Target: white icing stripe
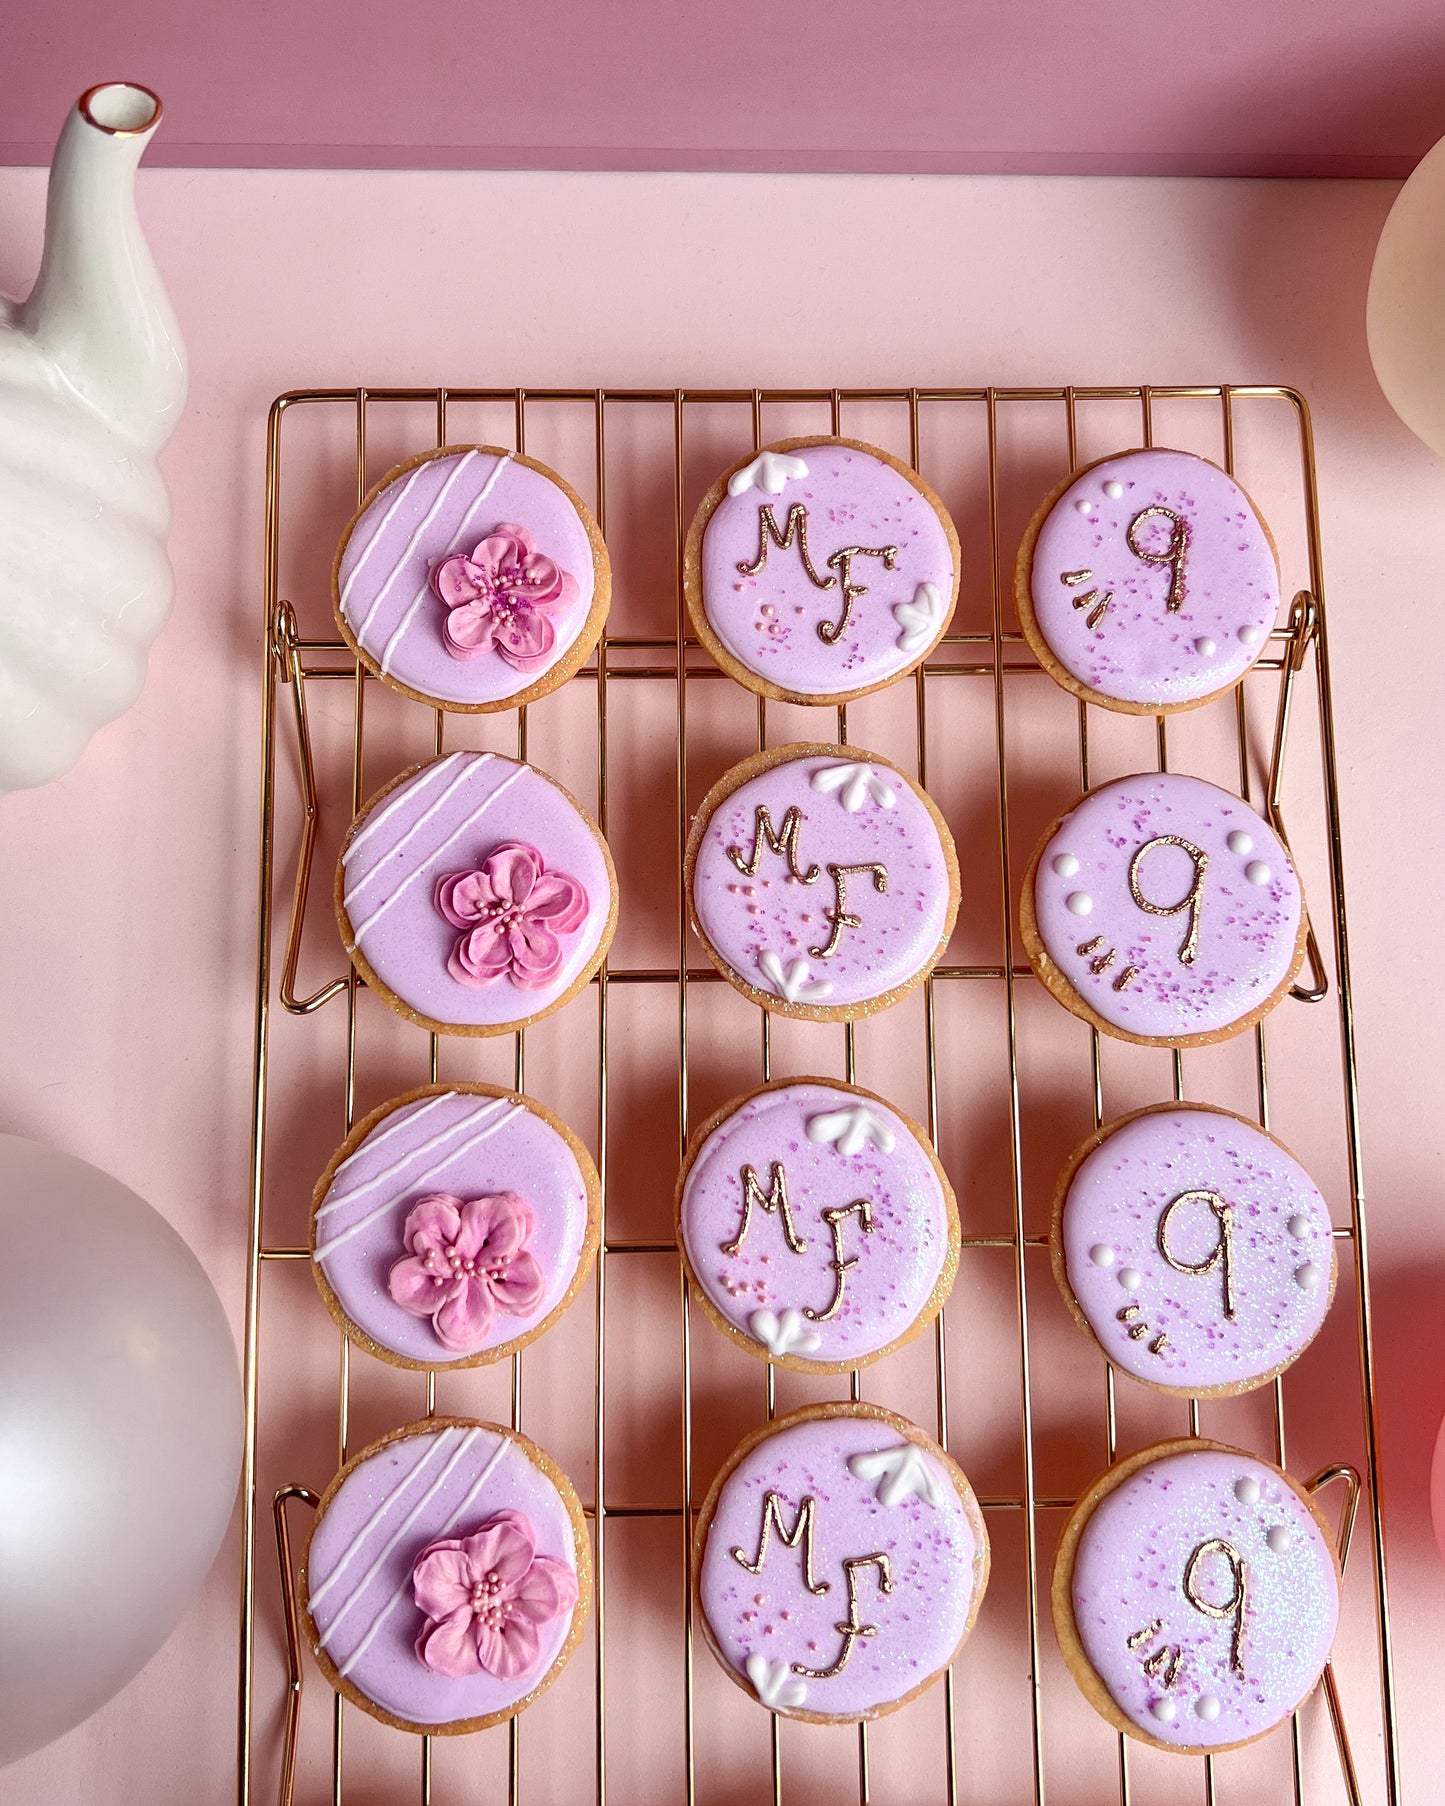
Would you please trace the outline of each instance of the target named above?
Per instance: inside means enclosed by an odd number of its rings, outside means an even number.
[[[359,945],[362,938],[426,871],[428,866],[469,829],[497,797],[528,770],[527,766],[519,764],[442,843],[403,880],[402,884],[361,923],[353,926],[354,944]]]
[[[434,1542],[451,1537],[485,1483],[491,1476],[509,1446],[507,1439],[502,1437],[489,1460],[457,1509],[429,1542]],[[411,1586],[411,1576],[409,1572],[375,1618],[350,1656],[337,1668],[340,1675],[347,1676],[363,1657],[385,1622]]]
[[[383,675],[390,675],[391,660],[416,614],[430,591],[430,573],[386,645],[380,661],[380,669]],[[487,499],[511,454],[505,451],[496,462],[481,491],[467,511],[452,537],[458,541],[462,540],[473,517]]]
[[[358,1602],[423,1510],[442,1488],[475,1441],[482,1433],[479,1428],[471,1428],[463,1435],[441,1472],[411,1508],[400,1524],[383,1546],[371,1565],[338,1608],[335,1615],[320,1637],[323,1646],[328,1646],[342,1622]]]
[[[425,792],[442,772],[453,767],[457,760],[466,756],[462,751],[456,751],[432,762],[411,784],[401,786],[384,807],[375,813],[349,842],[342,856],[343,867],[349,863],[361,846],[399,809]]]
[[[374,1152],[403,1129],[414,1125],[431,1110],[457,1096],[456,1092],[449,1091],[435,1096],[423,1103],[396,1112],[393,1120],[383,1129],[368,1136],[360,1147],[338,1165],[333,1174],[332,1186],[349,1167],[363,1156]],[[318,1216],[329,1207],[324,1204],[318,1212]]]
[[[382,1500],[343,1552],[333,1572],[310,1594],[309,1605],[313,1611],[322,1602],[360,1550],[365,1540],[390,1510],[403,1496],[412,1482],[446,1446],[454,1431],[450,1428],[425,1449],[421,1457],[407,1472],[403,1478]]]
[[[424,1157],[458,1133],[472,1126],[479,1120],[490,1121],[505,1100],[492,1099],[484,1106],[480,1114],[463,1115],[418,1146],[410,1150],[372,1178],[338,1196],[329,1196],[316,1213],[318,1221],[345,1205],[369,1193],[401,1172],[414,1160]]]
[[[494,755],[490,753],[461,755],[466,762],[431,804],[403,834],[396,843],[379,856],[375,865],[346,890],[345,899],[349,911],[354,900],[381,871],[383,865],[404,849],[412,839],[442,807],[453,792],[471,776],[476,769],[492,760]]]
[[[365,638],[385,597],[428,527],[442,506],[448,493],[478,453],[471,449],[459,460],[456,467],[446,480],[429,510],[412,534],[401,554],[374,598],[371,607],[356,632],[358,643],[365,645]]]
[[[351,588],[375,547],[380,541],[393,516],[402,505],[410,491],[428,469],[428,464],[421,464],[413,471],[399,492],[384,512],[375,532],[371,535],[346,578],[341,590],[340,603],[344,613]]]
[[[499,1131],[523,1109],[523,1105],[515,1105],[501,1117],[408,1182],[406,1190],[414,1190],[428,1183],[449,1166],[491,1135]],[[392,1197],[316,1248],[316,1259],[323,1262],[340,1246],[362,1231],[392,1208],[396,1200]]]

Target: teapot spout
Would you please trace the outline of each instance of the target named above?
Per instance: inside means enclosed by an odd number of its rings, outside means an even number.
[[[148,451],[157,451],[175,429],[185,397],[186,367],[178,327],[140,228],[133,195],[135,169],[161,118],[161,101],[147,89],[131,83],[110,83],[88,90],[73,109],[60,135],[49,181],[44,249],[39,276],[17,322],[49,361],[61,380],[121,435]]]

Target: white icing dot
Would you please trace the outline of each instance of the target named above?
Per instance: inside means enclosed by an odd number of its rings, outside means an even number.
[[[1115,1251],[1111,1245],[1101,1243],[1093,1245],[1089,1252],[1091,1262],[1097,1266],[1105,1268],[1113,1265],[1116,1257]]]
[[[1093,511],[1093,504],[1086,499],[1081,498],[1075,502],[1076,511],[1083,515],[1090,515]]]
[[[1268,1530],[1266,1539],[1269,1549],[1276,1554],[1282,1553],[1289,1547],[1291,1539],[1289,1529],[1283,1525],[1275,1525]]]
[[[1067,853],[1061,853],[1055,857],[1052,863],[1052,869],[1059,876],[1065,878],[1073,877],[1079,871],[1079,861],[1074,855]]]
[[[1198,638],[1194,643],[1195,649],[1203,658],[1211,658],[1215,655],[1217,648],[1215,641],[1206,636]]]
[[[1174,1702],[1168,1698],[1158,1698],[1151,1702],[1150,1709],[1153,1716],[1160,1721],[1166,1723],[1172,1722],[1176,1715],[1176,1708]]]
[[[1093,900],[1087,892],[1073,892],[1066,897],[1066,906],[1071,913],[1080,916],[1087,916],[1091,913],[1093,906]]]
[[[1238,638],[1245,646],[1253,646],[1258,644],[1262,638],[1261,631],[1256,625],[1246,624],[1238,630]]]
[[[1124,493],[1124,486],[1118,479],[1110,479],[1104,483],[1103,487],[1105,495],[1113,500],[1120,499]]]
[[[1253,850],[1253,839],[1246,831],[1237,828],[1228,835],[1226,843],[1228,850],[1235,855],[1242,856],[1246,855]]]
[[[1121,1269],[1118,1276],[1119,1282],[1124,1289],[1131,1292],[1137,1291],[1143,1283],[1143,1276],[1138,1270],[1131,1267]]]
[[[1211,1694],[1206,1694],[1199,1697],[1194,1706],[1195,1713],[1201,1720],[1212,1722],[1220,1716],[1221,1706],[1218,1697]]]
[[[1263,861],[1253,860],[1246,866],[1245,875],[1250,884],[1263,885],[1268,883],[1271,877],[1270,868]]]
[[[1302,1290],[1311,1291],[1317,1289],[1319,1282],[1319,1270],[1312,1262],[1305,1262],[1296,1270],[1295,1277],[1296,1283]]]
[[[1288,1234],[1297,1239],[1301,1239],[1307,1235],[1310,1227],[1308,1218],[1300,1214],[1295,1214],[1290,1217],[1287,1224]]]
[[[1241,1504],[1252,1506],[1258,1502],[1260,1495],[1260,1485],[1254,1477],[1246,1475],[1237,1480],[1234,1489],[1235,1497]]]

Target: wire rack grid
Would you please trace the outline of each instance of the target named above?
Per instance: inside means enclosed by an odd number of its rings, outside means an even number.
[[[1017,1487],[979,1490],[990,1521],[1019,1531],[1023,1739],[1020,1798],[1066,1797],[1050,1787],[1045,1686],[1048,1580],[1041,1524],[1061,1521],[1073,1499],[1041,1488],[1035,1337],[1045,1236],[1029,1226],[1024,1130],[1028,1076],[1020,1054],[1020,993],[1034,983],[1016,948],[1015,887],[1023,861],[1011,838],[1011,692],[1042,677],[1008,616],[1012,550],[1002,504],[1005,422],[1016,412],[1047,419],[1057,474],[1080,463],[1080,413],[1093,403],[1116,406],[1113,444],[1152,443],[1162,406],[1210,411],[1231,473],[1244,411],[1282,410],[1297,450],[1302,558],[1307,574],[1284,625],[1230,705],[1238,786],[1279,828],[1297,682],[1313,660],[1320,805],[1308,968],[1282,1013],[1309,1003],[1313,1035],[1338,1040],[1338,1126],[1348,1183],[1348,1220],[1335,1222],[1342,1271],[1353,1271],[1353,1392],[1338,1417],[1363,1471],[1333,1460],[1311,1485],[1344,1484],[1339,1550],[1347,1556],[1358,1503],[1366,1507],[1371,1668],[1349,1705],[1370,1715],[1369,1765],[1356,1758],[1332,1668],[1324,1690],[1344,1800],[1399,1802],[1346,913],[1314,458],[1308,408],[1300,394],[1277,386],[1135,386],[768,391],[411,389],[299,390],[276,399],[267,439],[262,758],[253,1129],[245,1341],[246,1422],[238,1750],[240,1806],[270,1793],[273,1768],[283,1806],[297,1795],[306,1659],[298,1636],[290,1514],[318,1493],[294,1482],[262,1490],[263,1442],[273,1405],[259,1354],[275,1274],[308,1256],[301,1237],[276,1237],[267,1141],[283,1103],[270,1081],[274,1002],[306,1025],[345,1011],[338,1129],[357,1118],[359,981],[352,970],[301,996],[297,983],[307,916],[327,917],[326,884],[311,885],[323,811],[345,825],[384,774],[366,769],[369,677],[332,633],[305,637],[281,586],[284,427],[297,411],[318,411],[353,433],[357,503],[369,485],[368,434],[387,408],[434,409],[435,444],[446,445],[459,403],[505,408],[518,452],[542,411],[566,406],[589,419],[594,510],[608,532],[609,426],[639,407],[668,423],[658,454],[657,493],[669,492],[674,576],[670,633],[606,634],[571,689],[593,686],[597,817],[609,829],[609,716],[619,684],[673,685],[676,746],[654,749],[675,762],[675,849],[679,867],[699,786],[689,767],[689,709],[697,684],[727,679],[698,658],[681,593],[682,546],[689,518],[689,436],[705,410],[745,409],[755,447],[776,410],[813,410],[824,430],[844,432],[858,412],[885,406],[905,422],[908,460],[927,474],[923,443],[940,417],[966,418],[979,436],[987,565],[977,626],[950,632],[906,688],[918,777],[927,787],[948,685],[969,684],[986,710],[997,893],[989,907],[996,956],[940,965],[923,989],[920,1018],[927,1126],[936,1143],[940,1124],[939,1000],[958,985],[1002,995],[1007,1217],[962,1245],[1008,1264],[1018,1410]],[[613,1501],[608,1492],[608,1288],[615,1263],[675,1254],[671,1241],[610,1232],[616,1182],[609,1158],[610,992],[636,986],[675,1000],[676,1121],[661,1132],[680,1159],[690,1127],[690,1074],[697,1061],[696,986],[717,980],[690,940],[684,898],[677,894],[667,960],[605,964],[595,981],[597,1162],[607,1203],[594,1284],[590,1428],[595,1585],[591,1662],[591,1775],[555,1797],[617,1798],[609,1764],[608,1645],[608,1526],[648,1517],[689,1526],[711,1473],[698,1468],[694,1381],[699,1355],[686,1279],[677,1263],[679,1468],[677,1499],[652,1505]],[[712,1796],[699,1761],[700,1697],[684,1532],[672,1605],[682,1664],[676,1781],[687,1803]],[[350,785],[328,788],[312,749],[317,689],[350,702]],[[962,1800],[958,1675],[948,1672],[928,1734],[941,1736],[933,1799]],[[928,1352],[935,1431],[949,1447],[956,1305],[938,1316]],[[301,793],[288,915],[277,756],[294,763]],[[263,1724],[256,1708],[258,1663],[281,1645],[286,1669],[279,1725]],[[483,1737],[506,1740],[501,1785],[511,1806],[523,1798],[525,1718]],[[1272,1077],[1264,1023],[1248,1036],[1255,1113],[1269,1127]],[[1078,786],[1088,788],[1100,714],[1070,699]],[[357,1779],[343,1764],[344,1702],[333,1699],[327,1796],[340,1806]],[[341,1337],[335,1403],[336,1454],[348,1455],[354,1363]],[[1108,1460],[1121,1451],[1121,1389],[1107,1366],[1097,1394]],[[1288,1726],[1287,1798],[1312,1801],[1300,1720],[1308,1703]],[[770,1718],[762,1795],[785,1800],[785,1731]],[[1094,1127],[1105,1119],[1105,1049],[1089,1030],[1087,1081]],[[1117,1737],[1113,1783],[1124,1806],[1140,1798],[1137,1751]],[[856,1728],[856,1792],[864,1805],[877,1797],[869,1725]],[[1285,1384],[1268,1388],[1271,1454],[1286,1459]],[[1271,686],[1267,754],[1251,757],[1251,702]],[[756,1011],[760,1076],[774,1077],[776,1027],[767,1011]],[[438,1037],[414,1031],[418,1061],[434,1083],[444,1059]],[[274,1516],[281,1586],[259,1560],[268,1503]],[[432,1738],[418,1739],[419,1799],[434,1799]],[[1215,1758],[1189,1762],[1206,1806],[1219,1797]],[[855,1079],[859,1039],[874,1027],[842,1027],[842,1075]],[[521,1426],[523,1355],[510,1359],[510,1422]],[[528,1031],[513,1038],[510,1082],[525,1089]],[[1161,717],[1149,729],[1160,769],[1170,762],[1170,728]],[[440,754],[453,718],[434,710],[429,737]],[[770,743],[770,704],[757,700],[756,747]],[[760,1404],[774,1415],[779,1377],[769,1364]],[[1184,1059],[1170,1055],[1173,1098],[1185,1097]],[[527,710],[516,712],[515,750],[528,755]],[[836,710],[837,741],[850,739],[847,707]],[[436,1374],[426,1374],[425,1411],[436,1410]],[[278,1593],[280,1636],[263,1634]],[[1188,1431],[1200,1433],[1199,1402],[1188,1402]],[[1185,1761],[1166,1759],[1176,1783]]]

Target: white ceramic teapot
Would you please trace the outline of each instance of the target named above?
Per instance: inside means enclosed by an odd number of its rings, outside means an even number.
[[[68,117],[57,147],[49,183],[43,259],[33,290],[23,305],[0,299],[0,792],[45,783],[72,767],[95,729],[124,712],[140,691],[150,644],[170,609],[174,583],[165,550],[170,501],[154,460],[178,421],[186,393],[186,362],[176,323],[138,225],[133,199],[134,170],[161,117],[161,102],[144,87],[115,82],[88,90]]]

